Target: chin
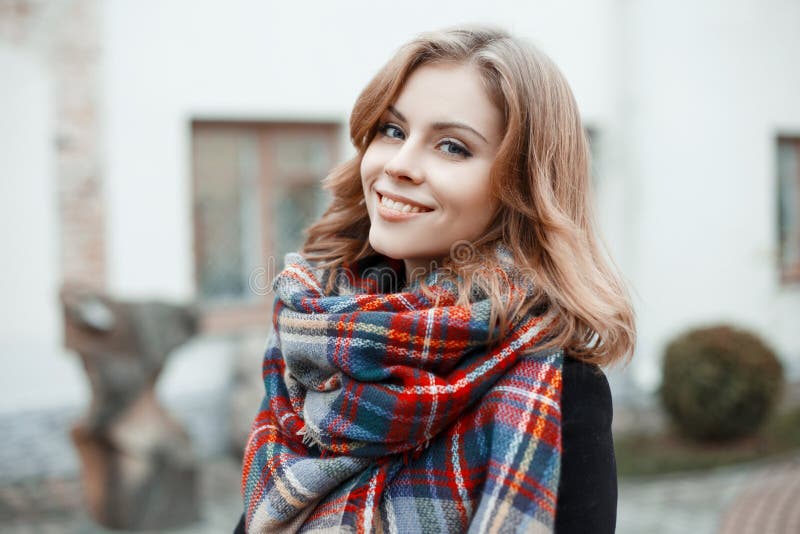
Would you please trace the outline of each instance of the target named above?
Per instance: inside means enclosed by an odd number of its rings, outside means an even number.
[[[369,235],[369,243],[376,252],[393,259],[404,260],[410,260],[440,257],[449,253],[449,249],[433,246],[430,242],[430,232],[421,232],[415,231],[411,232],[393,231],[372,226]],[[420,243],[427,243],[428,247],[420,247]]]
[[[407,256],[402,248],[395,247],[389,246],[382,246],[385,244],[381,241],[374,241],[370,238],[370,246],[377,252],[381,254],[390,258],[399,260],[403,259]]]

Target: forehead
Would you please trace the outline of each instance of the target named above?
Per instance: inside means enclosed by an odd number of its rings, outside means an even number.
[[[424,65],[415,69],[406,81],[394,105],[410,122],[418,121],[422,123],[451,120],[464,122],[490,135],[499,135],[501,118],[500,113],[489,97],[477,67],[469,64],[452,64],[436,63]]]

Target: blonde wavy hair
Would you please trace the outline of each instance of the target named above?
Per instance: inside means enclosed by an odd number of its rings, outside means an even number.
[[[434,63],[469,64],[477,67],[488,95],[502,113],[505,132],[490,174],[493,193],[501,205],[483,235],[471,244],[472,252],[454,260],[452,256],[443,261],[458,283],[460,303],[467,302],[475,284],[485,290],[492,300],[492,320],[502,337],[517,318],[543,305],[556,311],[558,318],[554,334],[543,348],[562,348],[569,356],[602,365],[631,358],[635,342],[634,312],[623,280],[612,260],[604,256],[593,216],[588,143],[572,91],[563,75],[548,57],[529,43],[493,26],[471,25],[424,33],[402,46],[361,92],[350,115],[350,137],[358,154],[334,169],[323,181],[323,187],[332,193],[332,202],[320,219],[305,230],[306,241],[299,253],[323,267],[335,269],[376,253],[369,243],[370,221],[364,199],[360,171],[362,157],[376,134],[382,113],[396,100],[410,74],[421,65]],[[534,273],[534,297],[514,298],[500,269],[487,268],[493,244],[500,239],[512,250],[515,262],[525,272]],[[327,290],[331,291],[335,278],[329,277]],[[429,287],[423,282],[420,287],[430,295]]]

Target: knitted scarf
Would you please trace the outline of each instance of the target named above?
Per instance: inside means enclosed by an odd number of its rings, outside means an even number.
[[[536,349],[550,334],[555,318],[551,312],[532,313],[514,322],[505,338],[488,346],[490,300],[484,294],[475,294],[468,305],[458,305],[455,284],[441,281],[435,270],[427,275],[428,285],[436,292],[438,304],[425,297],[417,282],[398,292],[397,280],[404,277],[402,262],[376,255],[337,271],[337,289],[327,295],[322,291],[331,272],[313,267],[300,254],[286,254],[284,269],[274,280],[273,330],[268,339],[262,371],[266,393],[251,430],[244,454],[242,480],[246,530],[250,533],[297,532],[551,532],[554,526],[561,446],[560,406],[562,351]],[[510,251],[500,244],[495,251],[508,275],[514,274]]]

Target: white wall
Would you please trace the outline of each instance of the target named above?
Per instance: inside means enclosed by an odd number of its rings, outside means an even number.
[[[80,465],[69,437],[69,428],[86,413],[90,396],[89,386],[78,355],[63,348],[63,321],[58,295],[61,278],[60,272],[54,113],[51,73],[40,52],[0,44],[0,185],[0,245],[3,251],[3,269],[0,281],[0,399],[0,482],[47,476],[75,476]],[[192,436],[194,450],[201,456],[221,453],[228,444],[224,430],[228,418],[224,386],[228,377],[232,348],[226,340],[207,341],[199,340],[180,348],[171,358],[158,385],[158,392],[169,410],[178,415]]]
[[[0,44],[0,70],[4,81],[0,86],[0,240],[3,252],[3,275],[0,280],[2,318],[0,329],[0,413],[84,404],[88,397],[80,364],[74,356],[62,349],[62,323],[57,293],[60,280],[57,216],[52,98],[48,73],[37,57],[18,48]]]
[[[634,368],[638,380],[647,387],[655,386],[661,349],[672,335],[698,324],[727,320],[754,330],[780,351],[795,379],[800,373],[800,288],[779,288],[777,265],[775,142],[778,126],[800,131],[800,32],[800,4],[790,1],[709,1],[682,5],[682,10],[673,3],[631,2],[627,20],[633,33],[630,54],[631,103],[623,118],[629,128],[629,171],[635,263],[629,266],[640,294],[641,346]]]

